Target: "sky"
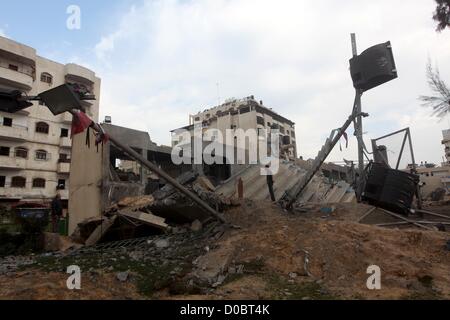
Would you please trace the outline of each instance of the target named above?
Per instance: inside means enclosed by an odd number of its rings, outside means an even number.
[[[442,78],[450,84],[450,29],[437,34],[432,16],[435,5],[434,0],[379,0],[311,1],[289,0],[140,0],[81,1],[51,0],[31,1],[17,0],[2,3],[0,14],[0,34],[37,49],[39,55],[63,63],[75,62],[92,69],[102,80],[99,117],[110,116],[115,124],[149,132],[153,141],[159,144],[170,144],[170,130],[187,125],[189,114],[194,114],[229,98],[240,98],[252,95],[277,112],[295,122],[299,156],[314,158],[331,131],[341,126],[351,113],[354,91],[349,71],[351,52],[350,33],[356,33],[359,53],[374,44],[391,41],[399,78],[367,92],[362,97],[363,108],[370,116],[364,120],[364,137],[368,148],[372,139],[410,126],[417,161],[440,163],[444,154],[441,131],[450,127],[450,119],[441,120],[430,117],[431,112],[422,106],[418,96],[431,93],[427,85],[425,74],[428,59],[439,68]],[[335,148],[328,161],[357,160],[356,141],[351,127],[349,147]],[[66,10],[69,5],[78,5],[81,11],[81,29],[69,30],[65,24],[70,15]],[[395,162],[400,148],[402,136],[384,140],[391,163]],[[411,162],[408,149],[402,164]]]

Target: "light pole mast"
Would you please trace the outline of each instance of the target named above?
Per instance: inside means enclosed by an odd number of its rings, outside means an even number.
[[[364,170],[364,149],[363,134],[362,115],[361,117],[362,107],[361,102],[362,90],[356,88],[356,93],[355,106],[356,110],[355,110],[358,115],[355,120],[355,134],[357,138],[358,144],[358,165],[359,177],[357,181],[357,195],[358,201],[360,201],[362,192],[361,188],[362,186],[361,181]],[[351,33],[351,40],[353,57],[356,57],[358,55],[357,50],[356,37],[355,33]]]

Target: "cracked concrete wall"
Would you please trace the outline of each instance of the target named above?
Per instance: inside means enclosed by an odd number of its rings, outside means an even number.
[[[95,146],[95,137],[91,129],[90,131],[90,138],[91,144],[90,149],[86,144],[86,133],[82,133],[74,136],[72,144],[72,152],[70,176],[69,189],[69,234],[72,234],[79,223],[86,219],[100,216],[102,211],[102,180],[104,172],[103,158],[106,153],[104,149],[102,153],[102,146],[99,146],[99,151]]]

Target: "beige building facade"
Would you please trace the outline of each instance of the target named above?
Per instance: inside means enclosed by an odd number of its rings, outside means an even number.
[[[217,129],[222,133],[224,145],[235,146],[235,140],[227,141],[226,130],[234,130],[241,129],[245,131],[251,129],[256,130],[259,136],[265,129],[268,135],[274,130],[279,130],[280,139],[280,151],[285,151],[289,158],[293,161],[297,156],[297,151],[295,129],[295,123],[277,113],[270,108],[264,105],[262,101],[255,100],[254,96],[241,99],[230,99],[221,105],[198,113],[189,117],[189,126],[178,129],[172,131],[172,146],[179,144],[182,139],[182,130],[194,131],[194,124],[201,123],[204,131],[211,129]],[[203,137],[205,140],[209,138]]]
[[[68,112],[55,117],[42,103],[35,101],[33,106],[14,114],[0,112],[0,202],[47,200],[55,196],[58,186],[62,199],[68,199],[68,192],[72,142],[70,132],[72,117]],[[93,120],[97,121],[99,110],[100,79],[90,70],[75,64],[61,64],[39,56],[35,49],[6,38],[0,37],[0,90],[18,90],[30,96],[37,95],[42,92],[66,83],[77,83],[87,88],[89,92],[97,97],[96,101],[83,102],[87,113]]]

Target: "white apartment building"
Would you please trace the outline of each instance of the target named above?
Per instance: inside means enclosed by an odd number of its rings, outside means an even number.
[[[0,112],[0,202],[9,202],[43,200],[47,200],[55,196],[58,187],[63,189],[59,191],[63,199],[68,199],[68,193],[71,151],[71,145],[70,132],[72,117],[68,112],[55,117],[42,103],[36,102],[31,107],[14,114]],[[93,120],[98,121],[100,85],[100,80],[93,71],[75,64],[60,64],[37,55],[35,49],[0,36],[0,90],[20,90],[28,95],[32,96],[66,83],[77,83],[86,87],[98,99],[94,101],[83,101],[87,113]]]
[[[181,138],[180,135],[181,130],[186,130],[193,131],[194,127],[194,123],[202,123],[204,129],[218,129],[223,134],[224,144],[233,145],[236,141],[226,141],[226,130],[229,129],[233,130],[240,129],[246,130],[253,129],[257,130],[259,135],[260,130],[264,128],[269,135],[272,130],[279,130],[281,146],[286,152],[290,159],[294,160],[297,156],[296,138],[295,131],[295,123],[288,119],[280,115],[268,107],[264,106],[262,101],[255,100],[254,96],[241,99],[230,99],[221,105],[198,113],[189,117],[189,126],[177,129],[172,131],[172,147],[178,144]]]

